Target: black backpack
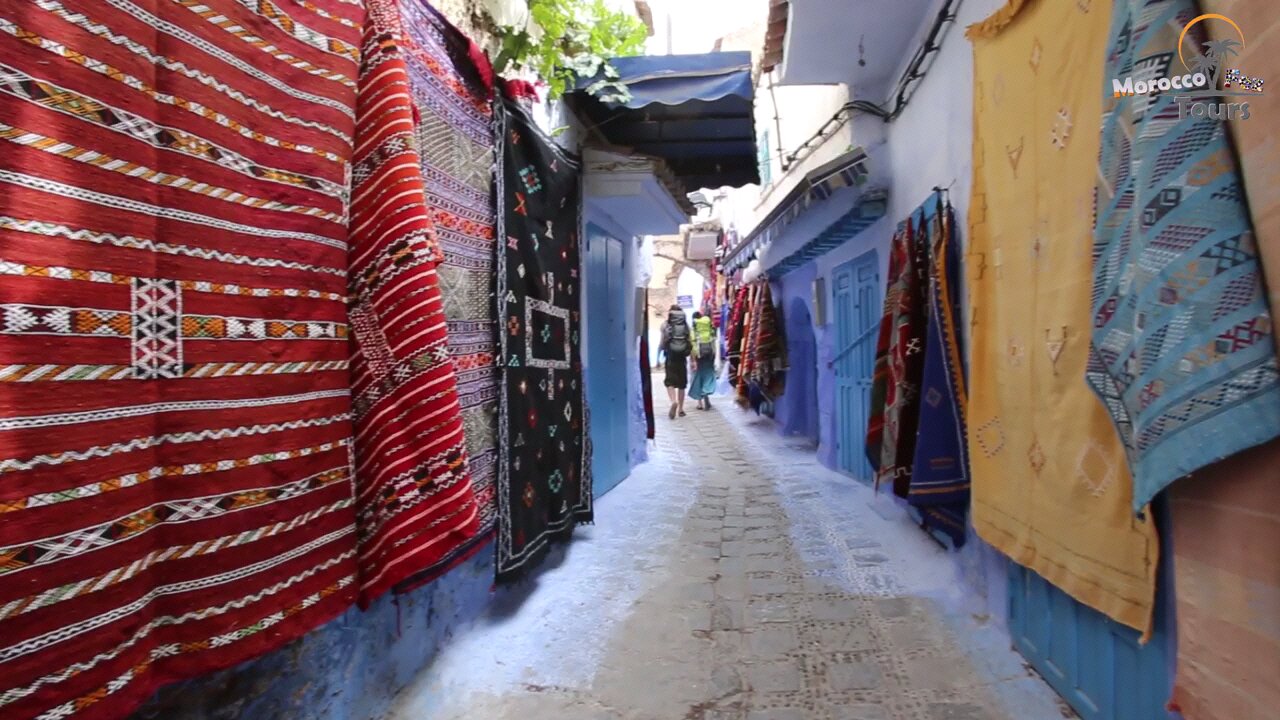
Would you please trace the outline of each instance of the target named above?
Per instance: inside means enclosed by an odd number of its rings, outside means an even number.
[[[670,323],[670,329],[667,347],[667,352],[672,354],[681,355],[686,355],[691,351],[690,330],[686,323]]]
[[[699,360],[702,361],[713,360],[715,356],[715,345],[713,341],[711,342],[700,342],[699,347]]]

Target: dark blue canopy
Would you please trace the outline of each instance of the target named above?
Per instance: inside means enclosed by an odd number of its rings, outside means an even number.
[[[571,99],[587,121],[610,143],[663,159],[690,190],[702,187],[738,186],[759,182],[753,115],[753,89],[750,52],[720,52],[707,54],[627,57],[610,61],[633,96],[627,103],[602,102],[584,90],[600,78],[579,79]]]

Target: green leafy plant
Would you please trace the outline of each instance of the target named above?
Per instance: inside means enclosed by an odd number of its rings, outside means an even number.
[[[560,98],[579,77],[600,77],[585,90],[605,101],[623,102],[631,98],[626,86],[618,81],[618,73],[608,62],[610,58],[641,54],[647,34],[646,26],[633,16],[608,9],[603,0],[528,0],[529,16],[525,27],[499,26],[498,31],[501,46],[495,65],[499,72],[530,69],[548,83],[550,99]],[[536,23],[541,32],[535,32],[528,22]]]

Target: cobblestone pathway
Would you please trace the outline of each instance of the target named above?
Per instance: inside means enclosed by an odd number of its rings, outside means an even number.
[[[1073,716],[1041,680],[1029,672],[1001,632],[964,610],[953,564],[885,498],[818,465],[811,452],[787,443],[753,417],[722,401],[715,409],[672,421],[659,417],[659,442],[651,460],[599,503],[597,525],[584,529],[552,569],[498,600],[494,616],[466,632],[402,698],[394,717],[403,720],[447,718],[593,720],[1047,720]]]

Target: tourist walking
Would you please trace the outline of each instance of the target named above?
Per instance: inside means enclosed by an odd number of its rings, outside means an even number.
[[[683,407],[689,377],[688,364],[692,346],[691,330],[686,319],[684,312],[678,305],[672,305],[669,311],[667,322],[663,325],[661,347],[665,352],[665,377],[664,381],[671,403],[669,414],[670,419],[686,416]]]
[[[698,409],[707,410],[711,408],[710,396],[715,392],[716,378],[715,374],[716,356],[715,346],[716,340],[716,332],[711,318],[699,312],[693,312],[693,354],[695,370],[688,396],[696,400]]]

